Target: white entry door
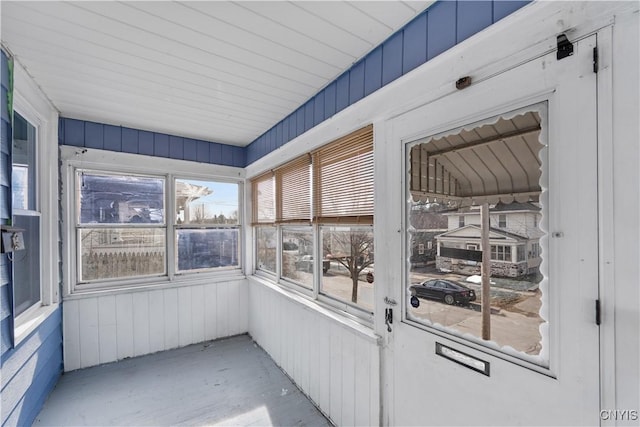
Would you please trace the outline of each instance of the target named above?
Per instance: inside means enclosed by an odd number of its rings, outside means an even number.
[[[555,50],[440,98],[388,122],[388,133],[395,147],[404,147],[402,178],[406,203],[402,215],[402,284],[389,285],[389,301],[395,300],[394,319],[383,354],[385,391],[384,423],[395,425],[589,425],[599,424],[599,328],[595,322],[598,291],[596,77],[592,67],[596,35],[573,43],[573,54],[558,60]],[[479,254],[475,248],[491,252],[490,315],[483,324]],[[481,247],[480,205],[489,204],[489,248]]]

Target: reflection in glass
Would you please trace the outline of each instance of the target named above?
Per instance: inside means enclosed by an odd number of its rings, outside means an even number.
[[[239,265],[238,260],[238,241],[239,231],[235,229],[180,229],[177,231],[178,251],[178,271],[182,271],[217,268],[224,267],[236,267]]]
[[[539,287],[543,278],[539,268],[542,261],[540,241],[544,234],[539,225],[543,214],[540,183],[544,165],[541,154],[546,106],[542,104],[531,109],[492,119],[473,127],[469,126],[419,141],[410,146],[408,161],[409,170],[407,220],[408,280],[405,295],[415,304],[406,304],[408,319],[461,336],[474,336],[476,341],[483,342],[482,302],[482,234],[480,206],[486,203],[489,214],[488,240],[490,289],[489,317],[490,340],[503,350],[542,364],[548,363],[542,351],[545,340],[540,331],[545,320],[540,316],[540,309],[546,297]]]
[[[145,223],[158,224],[164,224],[164,179],[138,176],[129,176],[110,174],[98,174],[90,172],[79,171],[77,176],[80,201],[80,224],[106,223],[127,224]]]
[[[374,249],[373,231],[371,227],[320,227],[324,263],[328,264],[325,273],[322,278],[321,292],[326,295],[355,304],[369,311],[373,312]]]
[[[86,228],[79,231],[79,243],[81,256],[80,281],[84,282],[99,279],[122,278],[140,276],[165,275],[165,228]]]
[[[180,179],[175,180],[176,224],[238,224],[238,185],[234,183]]]
[[[25,249],[13,252],[13,272],[15,316],[17,316],[41,300],[40,289],[40,216],[22,215],[14,215],[14,226],[24,230],[23,235]]]
[[[292,227],[282,229],[282,277],[295,282],[308,288],[313,288],[313,283],[314,262],[313,257],[313,235],[311,227]]]
[[[276,268],[276,250],[277,241],[276,228],[271,226],[262,226],[255,229],[256,233],[257,269],[269,271],[275,274]]]

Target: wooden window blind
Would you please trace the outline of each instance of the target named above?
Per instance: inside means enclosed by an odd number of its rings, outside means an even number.
[[[269,172],[252,179],[252,196],[253,224],[270,224],[275,222],[275,194],[274,175],[270,170]]]
[[[311,222],[311,155],[305,155],[294,160],[275,170],[276,188],[276,221],[281,223],[286,222]]]
[[[326,145],[312,153],[313,169],[314,215],[314,222],[326,223],[373,224],[374,202],[374,170],[373,147],[373,124],[365,127]]]

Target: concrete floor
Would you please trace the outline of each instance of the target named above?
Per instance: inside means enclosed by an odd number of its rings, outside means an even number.
[[[161,426],[178,425],[201,426],[330,426],[331,424],[282,372],[267,354],[246,335],[229,338],[158,353],[91,368],[65,373],[47,400],[42,410],[33,426]]]

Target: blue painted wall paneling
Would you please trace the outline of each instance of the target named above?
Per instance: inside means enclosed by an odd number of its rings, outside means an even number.
[[[152,132],[144,131],[139,131],[138,136],[138,153],[142,155],[146,155],[153,156],[154,154],[154,135]]]
[[[341,111],[349,105],[349,81],[350,83],[349,74],[349,70],[337,78],[336,85],[336,112]]]
[[[325,120],[324,93],[324,91],[319,92],[313,99],[314,104],[314,108],[313,127]]]
[[[154,156],[158,157],[162,157],[169,158],[169,136],[165,134],[153,133],[154,139],[153,138],[154,148],[153,152]]]
[[[104,149],[104,125],[97,123],[90,122],[86,122],[84,127],[85,131],[85,142],[84,146],[88,148],[99,149]]]
[[[138,154],[139,150],[138,131],[134,129],[126,128],[122,128],[122,142],[121,144],[122,152],[129,153]]]
[[[382,61],[383,55],[382,51],[383,49],[381,45],[367,56],[364,62],[364,96],[367,96],[377,90],[382,86]]]
[[[431,59],[454,46],[456,43],[456,12],[457,6],[456,2],[438,2],[428,9],[427,20],[427,38],[428,42],[427,49],[427,60]]]
[[[338,82],[334,81],[325,88],[323,92],[324,92],[325,102],[324,100],[325,108],[325,114],[324,118],[325,120],[331,117],[336,113],[337,109],[336,105],[337,99],[337,83]]]
[[[531,1],[509,1],[506,0],[502,1],[495,1],[493,4],[493,21],[494,23],[503,18],[509,15],[529,3]]]
[[[493,1],[479,1],[457,1],[457,31],[456,42],[459,43],[487,27],[493,23]]]
[[[201,162],[209,163],[210,161],[210,145],[212,144],[205,141],[202,141],[198,140],[197,143],[197,152],[196,159]]]
[[[197,161],[198,157],[197,146],[198,148],[198,141],[189,138],[185,138],[183,141],[183,159],[191,161]],[[208,152],[206,157],[208,160]]]
[[[404,30],[404,42],[402,62],[403,75],[426,62],[427,54],[427,14],[421,14],[407,25]]]
[[[309,130],[310,129],[314,126],[314,104],[315,106],[314,98],[313,98],[307,102],[304,106],[305,116],[305,123],[304,127],[305,131]]]
[[[41,409],[45,399],[52,389],[62,373],[62,349],[61,308],[58,308],[45,322],[16,348],[12,350],[10,358],[3,360],[3,379],[6,385],[3,390],[3,405],[2,418],[3,425],[31,425],[33,421]]]
[[[104,128],[104,148],[105,150],[121,152],[122,150],[122,128],[117,126],[105,125]]]
[[[169,136],[168,140],[169,148],[169,158],[176,159],[180,160],[184,159],[184,139],[179,137]]]
[[[365,66],[365,61],[363,60],[355,64],[351,69],[349,73],[349,106],[355,103],[364,97]]]
[[[144,155],[225,165],[233,165],[232,156],[228,158],[228,163],[223,163],[219,148],[212,151],[212,145],[223,146],[221,144],[140,130],[67,118],[59,118],[59,144]],[[236,154],[235,158],[247,159],[243,152],[241,156]],[[236,160],[234,164],[238,167],[244,167],[246,163],[240,164]],[[274,145],[271,149],[276,149]]]

